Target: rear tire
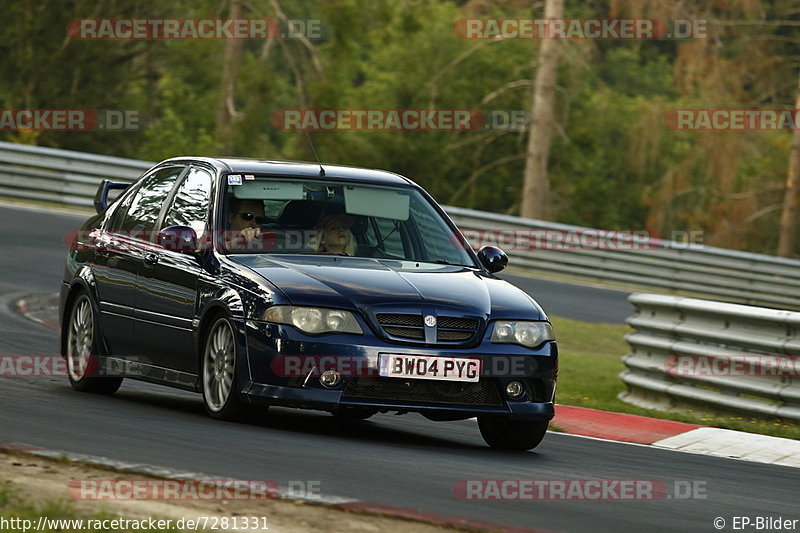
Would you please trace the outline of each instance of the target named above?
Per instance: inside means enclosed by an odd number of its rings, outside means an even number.
[[[213,322],[205,339],[201,366],[202,388],[204,403],[207,412],[212,418],[224,420],[243,420],[248,412],[248,406],[241,401],[238,394],[237,366],[238,362],[233,324],[225,317],[219,317]]]
[[[545,421],[513,420],[504,417],[490,416],[478,416],[478,423],[481,434],[485,441],[490,447],[498,449],[523,451],[532,449],[538,446],[545,436],[549,422]]]
[[[99,332],[91,300],[85,292],[81,291],[73,301],[68,312],[69,319],[67,325],[65,355],[67,366],[67,373],[70,384],[76,391],[108,395],[114,394],[121,386],[123,378],[98,377],[97,373],[100,368],[99,349]]]

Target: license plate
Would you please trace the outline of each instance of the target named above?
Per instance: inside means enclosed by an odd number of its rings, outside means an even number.
[[[379,363],[379,375],[384,377],[407,378],[475,382],[479,381],[480,373],[480,360],[476,359],[398,354],[380,354]]]

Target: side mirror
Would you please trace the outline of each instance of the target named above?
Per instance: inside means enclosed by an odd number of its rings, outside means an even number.
[[[500,248],[493,246],[484,246],[478,251],[477,255],[480,261],[486,268],[489,272],[494,273],[498,272],[506,268],[508,261],[508,256]]]
[[[103,212],[108,207],[108,195],[110,190],[124,190],[130,187],[130,183],[123,183],[113,182],[107,179],[103,179],[99,185],[93,201],[93,206],[98,214]]]
[[[157,244],[167,250],[182,253],[196,253],[198,246],[198,238],[194,229],[187,226],[171,226],[161,230],[157,236]]]

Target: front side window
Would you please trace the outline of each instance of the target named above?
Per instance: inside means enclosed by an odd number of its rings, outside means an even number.
[[[134,197],[135,197],[137,193],[136,189],[123,192],[124,196],[120,199],[119,199],[109,208],[114,210],[108,220],[106,228],[108,231],[115,232],[122,230],[124,221],[128,210]]]
[[[415,188],[400,186],[396,187],[347,182],[330,182],[280,177],[254,176],[237,184],[227,185],[223,212],[224,247],[230,252],[239,253],[326,254],[476,266],[470,254],[460,245],[451,228],[426,197]]]

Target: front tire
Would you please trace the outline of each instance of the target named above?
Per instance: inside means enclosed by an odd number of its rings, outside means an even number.
[[[81,292],[74,300],[69,311],[69,320],[67,325],[65,358],[67,363],[67,371],[70,384],[76,391],[108,395],[114,394],[122,384],[123,378],[98,377],[99,363],[99,333],[91,300],[85,292]]]
[[[530,450],[538,446],[545,436],[549,422],[545,421],[513,420],[504,417],[488,416],[479,416],[478,421],[480,432],[485,441],[490,447],[498,449],[523,451]]]
[[[202,377],[202,392],[207,413],[213,418],[225,420],[241,420],[247,411],[246,406],[240,401],[238,394],[237,366],[238,362],[233,324],[225,317],[220,317],[213,322],[206,337],[203,352],[201,373]]]

